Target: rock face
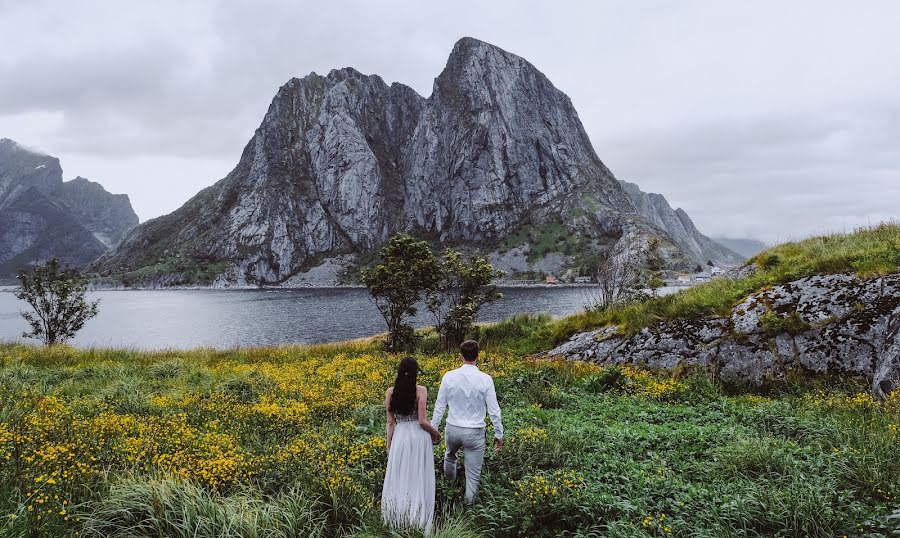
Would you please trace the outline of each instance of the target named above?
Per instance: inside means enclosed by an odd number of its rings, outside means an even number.
[[[456,44],[442,73],[436,78],[431,98],[425,99],[403,84],[386,85],[377,75],[367,76],[349,68],[293,79],[281,87],[233,172],[201,192],[174,213],[144,223],[115,250],[92,267],[102,275],[119,275],[150,267],[190,276],[209,272],[214,264],[226,264],[215,285],[281,284],[325,259],[345,261],[374,250],[394,232],[410,231],[438,243],[491,252],[508,236],[536,232],[551,224],[561,227],[560,237],[578,235],[580,253],[607,249],[623,238],[654,247],[669,266],[692,266],[702,260],[678,247],[667,234],[636,213],[635,205],[594,151],[569,98],[526,60],[476,39],[464,38]],[[575,261],[576,252],[558,254],[550,269],[561,269]]]
[[[120,242],[126,233],[138,224],[138,219],[131,207],[127,195],[114,195],[107,192],[98,184],[80,177],[68,182],[62,182],[62,170],[58,159],[27,149],[8,139],[0,139],[0,278],[9,279],[18,269],[55,256],[72,265],[84,266]]]
[[[711,260],[716,266],[731,267],[741,264],[745,258],[739,254],[725,247],[699,232],[687,213],[680,208],[674,210],[662,194],[642,192],[636,184],[621,181],[624,190],[634,203],[638,213],[650,223],[664,231],[682,251],[688,253],[693,259],[702,260],[701,264]]]
[[[838,372],[871,377],[873,381],[873,391],[878,397],[900,385],[900,272],[880,278],[862,279],[851,273],[808,277],[752,294],[733,308],[730,317],[695,320],[675,320],[644,329],[632,336],[622,336],[612,327],[575,335],[569,341],[550,351],[548,355],[607,364],[635,363],[652,368],[673,368],[677,366],[713,367],[723,381],[759,385],[768,380],[782,376],[791,369],[817,373]]]
[[[58,193],[59,199],[65,204],[80,223],[108,248],[118,245],[129,231],[139,224],[139,220],[130,203],[128,195],[124,194],[112,194],[108,192],[98,183],[79,176],[72,180],[63,183]]]

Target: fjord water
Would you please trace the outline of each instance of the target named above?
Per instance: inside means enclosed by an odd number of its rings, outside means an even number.
[[[91,299],[100,299],[99,315],[86,323],[85,327],[71,343],[79,347],[130,347],[142,349],[185,348],[208,346],[223,348],[274,345],[290,343],[319,343],[375,335],[385,330],[384,322],[364,288],[330,288],[324,289],[245,290],[181,290],[99,291],[88,294]],[[554,315],[567,315],[583,310],[590,293],[589,289],[574,287],[503,288],[503,299],[484,308],[478,321],[497,321],[519,313],[544,313]],[[0,341],[18,341],[27,327],[19,312],[26,306],[10,292],[0,292]],[[416,326],[431,325],[428,313],[422,312],[413,320]]]

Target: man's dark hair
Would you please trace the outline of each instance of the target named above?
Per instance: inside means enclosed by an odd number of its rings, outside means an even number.
[[[479,346],[477,342],[473,340],[467,340],[462,342],[460,346],[460,351],[464,359],[468,361],[473,361],[477,360],[479,353]]]

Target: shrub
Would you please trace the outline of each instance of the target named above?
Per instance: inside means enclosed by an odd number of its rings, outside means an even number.
[[[585,378],[583,383],[587,390],[596,393],[601,393],[624,388],[628,380],[621,368],[617,366],[611,366],[603,369],[597,374]]]
[[[442,338],[445,350],[449,351],[454,347],[460,344],[473,329],[478,313],[483,306],[499,299],[503,296],[491,282],[503,274],[495,270],[485,256],[473,256],[467,259],[459,252],[449,248],[438,263],[436,281],[428,292],[426,305],[434,320],[436,330]]]
[[[14,293],[17,298],[26,302],[32,307],[32,312],[21,312],[31,328],[31,332],[22,333],[24,337],[38,339],[48,346],[64,342],[75,336],[87,320],[97,315],[99,301],[90,302],[85,299],[87,288],[87,281],[78,270],[67,266],[61,266],[58,259],[54,258],[44,264],[35,266],[31,271],[19,271],[20,289]]]
[[[785,333],[793,335],[799,334],[810,329],[810,325],[802,319],[798,312],[791,312],[783,316],[775,312],[769,311],[760,316],[760,326],[763,333],[770,336],[775,336],[779,334]]]
[[[778,266],[781,262],[780,257],[776,254],[768,254],[762,261],[762,268],[766,270],[771,270]]]

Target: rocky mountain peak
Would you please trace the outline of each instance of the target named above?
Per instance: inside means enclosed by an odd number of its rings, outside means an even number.
[[[177,267],[177,275],[161,276],[159,282],[186,283],[227,267],[215,280],[221,284],[272,284],[285,282],[324,259],[352,260],[373,251],[394,232],[413,231],[438,243],[491,252],[512,235],[570,251],[556,254],[553,272],[565,270],[593,252],[609,248],[623,237],[638,238],[644,244],[661,244],[668,264],[694,264],[661,230],[636,216],[635,205],[596,154],[569,98],[525,59],[470,37],[456,43],[427,100],[402,83],[387,85],[381,77],[346,68],[290,79],[279,90],[232,173],[198,194],[176,212],[144,224],[94,267],[103,274],[122,274],[146,267]],[[544,237],[546,230],[560,230],[552,237]]]
[[[123,239],[126,233],[138,225],[139,220],[132,208],[127,194],[111,194],[100,184],[79,176],[72,180],[63,183],[57,197],[65,203],[71,212],[82,225],[86,228],[102,243],[108,248],[115,246]]]
[[[46,193],[53,191],[62,181],[62,169],[58,159],[25,147],[10,139],[6,138],[0,140],[0,208],[6,206],[30,187],[34,187]]]
[[[79,176],[68,182],[62,181],[62,170],[59,159],[30,149],[7,138],[0,140],[0,280],[8,277],[18,269],[54,256],[74,265],[85,265],[113,246],[119,243],[126,233],[138,224],[138,218],[131,206],[128,196],[110,194],[99,184]]]

